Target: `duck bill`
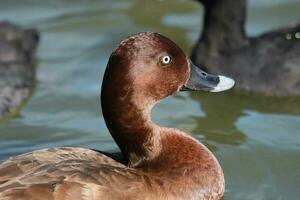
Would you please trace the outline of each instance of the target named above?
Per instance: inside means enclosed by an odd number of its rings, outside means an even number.
[[[209,74],[202,70],[198,67],[195,65],[189,60],[190,65],[190,76],[187,82],[185,83],[181,89],[181,91],[188,91],[193,90],[191,91],[196,91],[203,90],[201,91],[219,92],[224,91],[230,89],[234,86],[235,82],[234,80],[228,77],[220,75],[215,75]]]

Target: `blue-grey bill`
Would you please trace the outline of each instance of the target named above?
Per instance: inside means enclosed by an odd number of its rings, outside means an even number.
[[[190,76],[188,80],[181,89],[181,91],[186,91],[191,90],[198,91],[198,90],[214,92],[219,92],[224,91],[230,89],[234,86],[235,82],[232,78],[226,77],[227,76],[209,74],[204,71],[199,67],[195,65],[190,61]]]

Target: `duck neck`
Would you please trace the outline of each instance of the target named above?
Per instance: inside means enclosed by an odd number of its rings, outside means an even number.
[[[142,162],[151,158],[156,155],[157,147],[158,126],[151,121],[150,113],[154,103],[153,101],[139,101],[139,99],[143,100],[147,100],[141,96],[135,96],[134,91],[129,91],[125,93],[116,91],[115,92],[107,92],[102,90],[101,98],[103,115],[107,126],[112,136],[120,148],[126,160],[131,167],[138,166]],[[116,86],[115,89],[119,90]]]
[[[201,39],[207,43],[208,43],[211,48],[218,48],[235,49],[245,44],[247,40],[246,39],[244,28],[246,11],[246,0],[198,0],[203,3],[205,8],[204,25],[203,33]]]

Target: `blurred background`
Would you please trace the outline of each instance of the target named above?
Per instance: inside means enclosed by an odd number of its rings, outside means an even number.
[[[142,31],[156,31],[172,39],[189,55],[202,29],[203,8],[199,2],[188,0],[124,0],[120,1],[104,0],[0,0],[0,20],[7,20],[25,27],[34,27],[39,31],[41,39],[37,51],[36,85],[33,94],[19,114],[0,123],[0,160],[22,153],[43,148],[58,146],[78,146],[117,152],[117,147],[105,126],[100,107],[100,90],[103,73],[110,54],[119,42],[129,35]],[[225,93],[211,94],[203,92],[196,93],[184,92],[168,98],[159,103],[151,113],[155,122],[164,126],[175,127],[190,133],[210,148],[217,157],[224,171],[226,182],[225,200],[297,200],[300,196],[300,97],[266,97],[262,95],[243,92],[230,91]],[[300,0],[248,0],[246,30],[249,36],[256,36],[266,31],[295,22],[300,21]]]

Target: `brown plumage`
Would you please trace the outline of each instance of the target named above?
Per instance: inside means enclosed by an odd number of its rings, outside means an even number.
[[[224,178],[222,170],[218,162],[211,152],[202,144],[188,135],[175,129],[159,127],[151,121],[150,114],[152,106],[159,100],[176,92],[189,81],[191,71],[188,59],[176,44],[159,34],[147,32],[132,36],[123,41],[110,57],[104,77],[101,96],[103,115],[110,132],[122,151],[127,164],[122,164],[103,154],[88,149],[78,148],[52,148],[33,152],[17,156],[8,160],[0,165],[0,200],[82,200],[117,199],[185,199],[217,200],[222,198],[224,191]],[[171,62],[161,62],[166,55],[171,58]]]

